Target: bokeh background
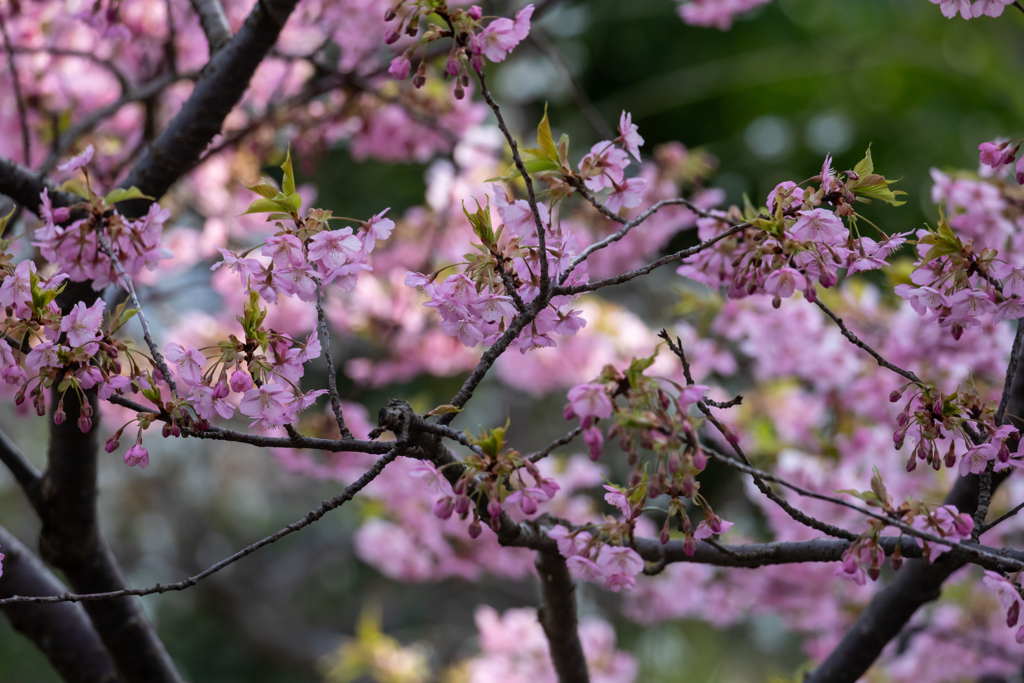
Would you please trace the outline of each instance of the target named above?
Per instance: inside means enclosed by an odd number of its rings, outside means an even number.
[[[649,149],[673,139],[716,156],[719,166],[710,184],[724,189],[731,204],[748,194],[759,204],[777,182],[816,174],[826,153],[833,153],[839,170],[854,166],[870,143],[877,166],[909,193],[907,206],[880,217],[888,232],[912,230],[937,215],[929,196],[931,167],[975,167],[979,141],[1020,134],[1024,117],[1024,17],[1009,11],[1000,20],[949,21],[927,0],[778,0],[739,20],[730,32],[686,27],[678,18],[673,0],[563,0],[550,10],[509,62],[491,66],[495,90],[513,129],[528,139],[547,102],[555,133],[568,132],[577,151],[608,136],[601,126],[615,127],[621,109],[631,110]],[[418,643],[438,670],[475,652],[472,613],[480,603],[503,609],[538,604],[535,584],[490,580],[409,585],[388,580],[355,557],[351,538],[365,509],[357,502],[188,591],[143,600],[184,676],[195,682],[309,682],[325,680],[325,658],[354,635],[361,615],[380,613],[382,630],[403,645]],[[264,452],[244,446],[151,439],[152,466],[143,473],[125,468],[116,454],[104,458],[100,481],[104,528],[133,585],[181,579],[282,527],[338,491],[339,485],[288,474]],[[639,681],[761,681],[792,674],[805,661],[797,641],[768,616],[727,632],[684,620],[644,630],[616,616],[615,596],[586,584],[580,588],[581,612],[614,620],[621,647],[635,652],[642,666]],[[355,161],[343,147],[329,151],[303,178],[319,188],[318,204],[344,215],[369,215],[390,204],[395,214],[423,202],[425,165]],[[536,400],[493,380],[486,382],[460,426],[491,425],[511,417],[510,439],[523,451],[541,447],[564,431],[561,395]],[[667,272],[610,293],[611,299],[657,326],[679,316],[679,279]],[[411,400],[420,407],[445,403],[462,380],[428,378],[369,392],[341,379],[344,396],[375,411],[390,395]],[[0,678],[5,681],[54,682],[56,675],[30,645],[0,620]],[[0,519],[33,548],[39,525],[9,474],[0,470]],[[47,421],[4,414],[0,424],[38,466],[44,463]],[[149,292],[152,307],[173,306],[176,296],[212,297],[198,271]],[[711,470],[707,485],[722,494],[737,492],[734,515],[755,514],[742,506],[739,481]],[[335,348],[341,360],[359,354],[358,342],[342,340]]]

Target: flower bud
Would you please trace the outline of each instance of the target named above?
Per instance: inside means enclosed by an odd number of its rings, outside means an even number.
[[[702,450],[698,448],[693,455],[693,464],[695,468],[699,471],[703,471],[707,464],[707,456]]]
[[[474,5],[468,11],[468,15],[474,20],[479,22],[482,18],[482,10],[480,6]]]
[[[906,471],[911,472],[915,470],[917,465],[916,458],[912,452],[906,464]]]
[[[230,391],[228,385],[223,381],[219,381],[215,386],[213,391],[213,395],[215,399],[224,399],[229,395]]]
[[[470,508],[471,502],[467,495],[458,495],[455,501],[455,510],[461,517],[467,514]]]
[[[53,219],[54,223],[62,223],[66,221],[70,218],[70,210],[66,207],[60,207],[53,210]]]
[[[482,528],[478,519],[474,518],[468,528],[468,533],[471,539],[475,539],[479,537],[482,532]]]
[[[662,545],[666,545],[670,539],[670,534],[668,526],[668,520],[664,525],[659,536],[659,540]]]
[[[54,423],[58,425],[63,424],[66,420],[67,416],[63,406],[63,400],[62,398],[54,412],[53,420],[54,418]]]
[[[398,32],[394,30],[391,30],[387,32],[385,39],[385,43],[389,45],[396,43],[400,36]]]
[[[488,516],[492,518],[500,516],[501,510],[501,505],[496,496],[491,498],[488,503],[487,512],[488,510]]]
[[[454,503],[451,497],[445,496],[436,502],[433,509],[433,513],[437,518],[445,520],[449,519],[452,515],[454,510]]]
[[[88,433],[90,430],[92,425],[91,420],[83,415],[78,420],[78,427],[82,433]]]
[[[563,418],[566,420],[573,420],[576,416],[571,403],[567,403],[563,409]]]
[[[397,13],[393,7],[387,10],[385,14],[385,22],[389,22],[393,20],[397,17]]]
[[[889,398],[890,402],[894,403],[899,401],[902,397],[902,390],[895,390],[890,393]]]

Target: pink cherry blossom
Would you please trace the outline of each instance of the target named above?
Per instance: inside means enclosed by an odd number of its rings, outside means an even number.
[[[201,384],[202,379],[202,369],[206,362],[205,356],[197,349],[193,347],[185,348],[174,342],[166,344],[164,351],[166,358],[175,369],[180,378],[189,385]]]
[[[97,339],[105,305],[103,299],[99,299],[90,307],[86,307],[85,302],[77,302],[69,314],[61,320],[61,331],[67,333],[68,344],[72,347],[81,347]]]
[[[630,154],[639,162],[641,159],[639,151],[639,147],[644,144],[644,140],[638,133],[638,127],[632,123],[632,114],[623,111],[620,117],[619,127],[620,137],[616,140],[621,142]]]
[[[149,455],[147,450],[143,447],[141,443],[137,443],[126,451],[124,458],[125,464],[129,466],[137,466],[141,469],[145,469],[149,463]]]
[[[799,212],[799,218],[789,231],[794,239],[819,242],[831,245],[838,245],[844,243],[850,234],[840,219],[829,210],[821,208]]]
[[[613,405],[603,385],[596,383],[587,383],[572,387],[568,392],[567,396],[574,412],[582,420],[588,417],[602,419],[611,417]]]

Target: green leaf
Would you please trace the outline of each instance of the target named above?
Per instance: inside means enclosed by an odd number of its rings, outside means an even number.
[[[544,157],[557,165],[559,161],[559,156],[553,140],[547,113],[547,103],[545,103],[544,115],[538,127],[537,137],[539,146],[544,153]],[[540,154],[535,156],[541,157]]]
[[[153,200],[153,197],[143,194],[141,190],[134,185],[127,189],[117,188],[108,193],[104,199],[104,203],[109,206],[113,205],[120,202],[133,199],[148,199]]]
[[[290,218],[292,213],[297,213],[301,206],[301,197],[296,194],[286,198],[272,198],[274,199],[261,198],[254,201],[242,215],[261,213],[288,212]]]
[[[81,181],[76,178],[71,178],[63,183],[60,187],[60,190],[73,193],[83,198],[88,199],[89,195],[88,191]]]
[[[270,199],[275,198],[278,194],[278,189],[266,182],[252,186],[245,186],[251,191],[260,195],[265,198]]]
[[[888,181],[884,180],[880,183],[867,186],[857,186],[852,188],[852,192],[857,196],[883,201],[893,206],[901,206],[907,202],[897,200],[895,195],[905,195],[905,192],[889,190],[889,186],[893,181]]]
[[[427,413],[427,416],[446,415],[444,414],[458,413],[462,412],[462,409],[450,404],[446,404],[437,407]]]
[[[296,191],[294,175],[292,164],[290,157],[290,147],[289,145],[284,163],[280,167],[283,172],[282,192],[289,197],[295,194]]]
[[[634,358],[631,363],[627,371],[626,375],[629,383],[632,388],[637,389],[639,385],[643,372],[653,364],[658,353],[658,348],[651,356],[643,358]]]
[[[871,174],[874,172],[873,162],[871,152],[871,147],[870,144],[866,151],[865,156],[853,169],[856,174],[861,178]]]
[[[0,234],[3,234],[6,228],[7,223],[14,214],[16,210],[16,207],[13,207],[10,212],[7,216],[0,217]],[[0,250],[5,252],[9,245],[9,241],[8,244],[3,245],[2,250]]]

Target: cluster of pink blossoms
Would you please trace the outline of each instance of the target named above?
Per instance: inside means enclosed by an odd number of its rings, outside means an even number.
[[[972,0],[958,0],[929,0],[934,4],[939,4],[942,14],[948,18],[953,18],[959,13],[962,18],[967,20],[983,16],[996,17],[1000,16],[1006,7],[1013,4],[1015,0]]]
[[[38,246],[46,261],[58,265],[72,282],[92,281],[93,288],[98,291],[113,283],[122,281],[114,265],[99,243],[98,232],[101,226],[112,251],[130,277],[136,277],[146,268],[154,271],[160,259],[170,258],[172,254],[160,245],[164,225],[171,213],[156,203],[152,204],[147,214],[138,220],[130,220],[114,209],[111,216],[101,218],[103,210],[117,201],[132,197],[126,193],[116,190],[104,198],[97,194],[84,168],[92,159],[94,152],[90,144],[83,153],[58,167],[62,171],[83,170],[84,185],[76,180],[66,184],[97,210],[64,226],[71,217],[71,208],[65,207],[53,209],[47,190],[42,191],[40,214],[46,224],[35,231],[33,246]]]
[[[897,428],[893,436],[894,448],[901,450],[908,435],[917,442],[905,466],[908,472],[913,471],[919,459],[937,471],[943,466],[953,468],[957,462],[957,446],[964,444],[968,445],[960,458],[959,471],[961,476],[983,473],[991,460],[996,471],[1024,466],[1021,458],[1024,454],[1011,454],[1006,441],[1019,437],[1017,428],[1009,424],[995,426],[993,405],[980,400],[976,392],[965,386],[954,392],[944,394],[933,386],[920,389],[916,387],[903,410],[896,417]],[[890,399],[894,404],[902,398],[905,387],[891,392]],[[984,440],[979,442],[975,435],[975,429]],[[939,448],[944,442],[946,449],[944,455]]]
[[[559,679],[551,661],[549,647],[535,610],[531,608],[510,609],[500,615],[490,606],[481,606],[476,609],[475,619],[480,635],[481,654],[467,662],[468,683],[556,683]],[[638,664],[633,655],[616,649],[615,631],[610,624],[597,617],[586,617],[580,620],[579,639],[591,679],[598,683],[633,683],[637,676]]]
[[[490,206],[479,208],[476,213],[467,215],[481,244],[473,246],[481,253],[466,255],[471,260],[464,273],[449,276],[439,281],[442,270],[428,275],[409,272],[404,283],[423,292],[431,299],[425,305],[437,310],[442,319],[441,328],[470,348],[481,343],[490,344],[502,334],[516,315],[515,297],[528,306],[540,293],[541,257],[535,216],[526,200],[509,201],[503,189],[493,185],[495,205],[503,224],[495,231],[491,225]],[[573,336],[587,323],[573,307],[577,296],[561,295],[553,298],[517,338],[514,345],[523,353],[534,348],[555,346],[554,334]],[[549,207],[538,202],[537,211],[545,230],[548,267],[552,279],[569,268],[578,249],[576,236],[558,226],[552,226]],[[586,264],[582,263],[575,268],[566,280],[567,285],[587,283]]]
[[[727,286],[730,298],[740,298],[758,293],[774,295],[775,306],[799,290],[811,302],[817,298],[815,281],[827,288],[835,286],[839,278],[838,269],[845,268],[848,274],[884,267],[889,255],[906,241],[903,235],[881,236],[880,240],[859,236],[852,226],[858,225],[854,202],[877,200],[899,205],[889,181],[874,171],[870,152],[854,169],[841,174],[832,169],[831,156],[826,158],[821,173],[812,179],[819,187],[802,187],[788,181],[778,185],[767,197],[767,214],[741,213],[737,208],[698,220],[700,240],[712,239],[737,224],[747,223],[754,232],[752,238],[743,230],[717,242],[712,249],[705,249],[678,269],[678,273],[713,287]],[[847,217],[851,228],[844,224],[843,217]]]
[[[1020,259],[1021,246],[1019,229],[1014,223],[1019,219],[1014,203],[1004,196],[1002,185],[998,179],[954,178],[933,170],[935,182],[931,198],[937,203],[945,203],[949,215],[942,217],[936,230],[918,230],[917,258],[910,283],[895,287],[896,294],[909,301],[917,313],[947,329],[958,340],[965,330],[989,321],[1016,320],[1024,316],[1024,264]]]
[[[582,530],[574,532],[558,524],[547,534],[557,542],[559,553],[566,558],[567,565],[576,577],[589,582],[603,582],[606,588],[614,592],[635,587],[636,583],[636,575],[643,571],[644,562],[632,548],[598,543],[589,531]]]
[[[501,62],[529,34],[534,5],[529,5],[517,12],[514,20],[502,17],[494,19],[483,28],[483,10],[475,4],[467,10],[460,8],[449,10],[445,3],[420,0],[409,2],[403,0],[388,10],[385,16],[386,21],[399,20],[397,28],[390,30],[385,40],[389,44],[397,42],[403,34],[415,37],[419,32],[420,18],[435,14],[441,16],[448,25],[448,30],[432,24],[420,38],[392,61],[388,72],[396,79],[403,80],[409,77],[416,51],[423,47],[424,56],[413,79],[415,87],[420,88],[426,83],[426,46],[439,39],[449,37],[455,38],[445,68],[445,76],[457,79],[453,95],[460,100],[465,97],[465,88],[469,86],[469,67],[478,73],[483,71],[485,58],[492,62]]]

